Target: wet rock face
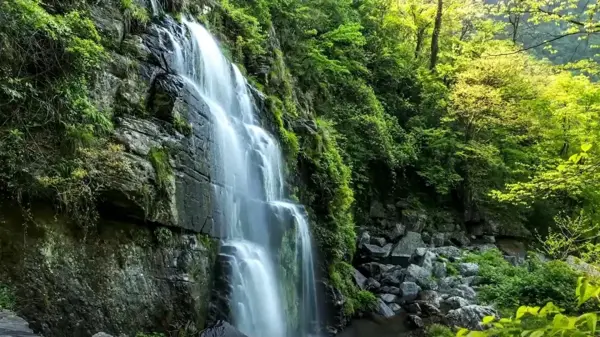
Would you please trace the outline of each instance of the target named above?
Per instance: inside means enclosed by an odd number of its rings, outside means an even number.
[[[183,326],[187,324],[197,328],[203,328],[207,314],[212,285],[213,268],[217,245],[214,241],[191,233],[187,234],[163,228],[156,229],[136,224],[100,220],[96,227],[83,231],[41,205],[32,205],[32,222],[24,221],[17,207],[2,202],[3,215],[0,230],[7,235],[0,236],[0,258],[3,267],[0,271],[0,280],[10,280],[15,289],[17,309],[29,322],[32,328],[47,337],[71,336],[76,337],[88,337],[101,330],[116,336],[122,333],[133,335],[139,331],[161,331],[173,326]],[[34,302],[40,305],[20,305]],[[9,209],[16,209],[14,213],[7,213]]]
[[[248,337],[239,331],[230,324],[224,321],[218,321],[212,326],[202,331],[197,337]]]
[[[0,336],[5,337],[39,337],[39,335],[33,333],[33,331],[29,328],[29,324],[22,318],[18,316],[13,312],[4,310],[0,310]]]

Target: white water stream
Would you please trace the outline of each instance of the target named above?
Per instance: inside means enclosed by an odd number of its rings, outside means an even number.
[[[196,22],[183,20],[183,24],[169,23],[162,28],[172,54],[172,68],[207,104],[211,114],[214,158],[212,179],[219,183],[214,193],[221,215],[215,218],[223,232],[222,254],[232,261],[232,289],[230,306],[232,323],[242,332],[251,337],[305,337],[312,333],[312,327],[318,325],[313,254],[308,222],[301,206],[285,201],[284,175],[281,150],[275,138],[259,125],[255,110],[255,106],[246,81],[239,69],[230,63],[222,53],[217,42],[205,28]],[[287,214],[293,221],[295,268],[298,272],[297,279],[286,285],[278,269],[292,267],[280,265],[279,252],[272,248],[272,234],[285,232],[285,221],[272,221],[284,217],[275,215]],[[286,317],[285,307],[289,305],[289,301],[293,301],[298,317]],[[152,0],[154,14],[160,11],[160,3]],[[286,289],[293,288],[294,298],[286,298]],[[289,332],[291,326],[297,327]]]

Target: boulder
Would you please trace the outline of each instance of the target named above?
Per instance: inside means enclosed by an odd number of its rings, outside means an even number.
[[[433,277],[439,279],[443,278],[447,276],[447,270],[446,263],[437,261],[433,263],[432,272]]]
[[[600,269],[597,268],[593,265],[589,264],[574,256],[569,255],[566,260],[566,263],[576,270],[578,270],[590,276],[595,277],[595,278],[600,277]]]
[[[496,241],[495,236],[491,235],[490,235],[483,236],[483,242],[487,244],[494,244]]]
[[[381,202],[377,201],[374,201],[371,203],[369,215],[372,218],[386,218],[386,211],[384,206]]]
[[[363,232],[359,237],[358,239],[357,246],[360,249],[362,249],[365,244],[369,244],[370,242],[370,236],[368,232]]]
[[[423,320],[418,316],[416,315],[408,315],[407,320],[408,326],[414,329],[422,329],[424,326]]]
[[[379,292],[384,293],[392,294],[397,295],[401,295],[401,291],[398,287],[388,286],[384,286],[379,289]]]
[[[401,300],[406,302],[413,301],[417,298],[419,291],[421,290],[419,286],[414,282],[403,282],[400,286],[401,293],[402,295]]]
[[[405,307],[404,307],[407,312],[413,314],[419,314],[421,313],[421,309],[418,303],[412,303],[405,305]]]
[[[362,251],[364,254],[374,259],[379,260],[386,258],[389,255],[392,248],[392,244],[388,244],[382,247],[376,245],[370,244],[363,244]]]
[[[482,330],[483,328],[481,321],[483,317],[488,316],[497,316],[495,311],[492,307],[486,306],[472,305],[468,305],[457,309],[449,311],[446,317],[449,323],[453,326],[463,327],[468,329],[475,330]]]
[[[502,251],[505,255],[518,257],[524,259],[527,253],[525,244],[521,240],[509,238],[502,238],[498,239],[496,244],[499,250]]]
[[[103,332],[99,332],[95,334],[91,337],[113,337],[113,336]]]
[[[424,242],[428,245],[431,244],[432,237],[430,233],[428,232],[422,232],[422,238]]]
[[[421,232],[425,228],[427,220],[427,215],[419,210],[402,210],[402,222],[406,225],[408,230],[415,232]]]
[[[391,303],[387,306],[389,306],[389,308],[393,310],[395,314],[397,314],[404,311],[404,309],[399,304],[395,303]]]
[[[470,240],[467,235],[463,232],[459,232],[452,232],[448,238],[450,241],[452,243],[459,246],[464,247],[468,246],[470,244]]]
[[[371,237],[370,240],[370,244],[375,245],[380,247],[384,247],[386,245],[386,241],[385,238],[379,237]]]
[[[406,231],[406,227],[402,224],[400,223],[396,223],[388,233],[387,235],[387,239],[391,242],[396,242],[404,235]]]
[[[462,253],[460,249],[454,246],[445,246],[441,247],[433,248],[432,251],[440,256],[452,259],[460,258],[462,255]]]
[[[438,282],[440,292],[447,292],[461,284],[461,280],[459,277],[453,276],[449,276],[447,277],[441,278]]]
[[[442,301],[442,297],[440,295],[437,291],[429,290],[423,290],[425,291],[421,291],[418,295],[418,300],[424,302],[428,303],[440,309]]]
[[[439,247],[444,246],[445,240],[445,234],[443,233],[434,233],[431,240],[431,244],[435,247]]]
[[[361,273],[357,270],[353,268],[353,276],[356,283],[360,289],[365,290],[366,288],[367,278]]]
[[[497,249],[496,245],[495,244],[485,243],[483,244],[476,244],[471,247],[468,248],[472,251],[474,251],[480,253],[482,253],[490,250]]]
[[[414,282],[421,286],[428,286],[431,280],[431,271],[417,265],[411,264],[408,268],[402,271],[404,275],[404,281]]]
[[[402,266],[407,267],[413,254],[417,248],[426,247],[426,246],[422,239],[421,234],[415,232],[409,231],[398,243],[393,249],[389,257],[390,263]]]
[[[381,286],[381,284],[376,280],[372,278],[368,278],[364,285],[364,290],[373,291],[377,291]]]
[[[380,294],[379,297],[382,300],[387,304],[392,303],[397,303],[399,300],[397,295],[391,294]]]
[[[0,310],[0,336],[5,337],[37,337],[29,327],[29,324],[22,318],[18,316],[13,312],[4,310]]]
[[[459,284],[454,288],[444,291],[446,293],[452,296],[458,296],[464,298],[468,300],[475,300],[476,298],[476,293],[474,289],[467,285],[463,284]]]
[[[380,281],[382,285],[397,286],[404,280],[404,274],[402,269],[397,267],[389,270],[383,273],[381,277]]]
[[[359,266],[358,269],[362,274],[368,277],[374,278],[374,279],[379,281],[380,280],[383,273],[389,270],[395,266],[390,265],[386,265],[376,262],[368,262],[370,263],[366,263]]]
[[[446,311],[454,310],[470,305],[470,302],[463,298],[458,296],[451,296],[441,302],[441,306],[442,310],[448,312]]]
[[[478,275],[479,271],[479,265],[475,263],[460,263],[458,266],[459,271],[461,275],[466,277]]]
[[[391,317],[395,315],[394,311],[383,301],[383,300],[379,299],[377,301],[377,313],[382,316],[388,318],[386,317]]]
[[[224,321],[218,321],[217,323],[210,327],[201,331],[198,337],[248,337],[239,331],[234,327],[228,323]]]

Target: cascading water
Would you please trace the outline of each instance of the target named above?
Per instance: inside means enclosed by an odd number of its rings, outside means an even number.
[[[233,324],[241,331],[251,337],[305,337],[311,334],[318,321],[312,246],[307,219],[300,206],[285,201],[282,156],[279,146],[275,139],[257,123],[255,112],[255,107],[245,79],[239,70],[224,57],[217,43],[206,29],[197,23],[184,20],[182,25],[172,23],[162,29],[172,54],[171,68],[185,80],[187,85],[201,97],[210,110],[213,127],[214,161],[213,179],[216,183],[214,194],[220,212],[214,217],[223,229],[221,255],[227,257],[231,267],[231,281],[230,308]],[[298,272],[287,285],[279,269],[291,266],[283,266],[277,249],[273,243],[273,233],[283,233],[293,231],[294,239],[290,242],[294,257],[294,269]],[[285,307],[290,307],[290,300],[298,317],[287,317]],[[285,228],[285,215],[293,221],[293,229]],[[158,6],[158,2],[153,1],[153,7]],[[290,287],[292,295],[288,295]]]

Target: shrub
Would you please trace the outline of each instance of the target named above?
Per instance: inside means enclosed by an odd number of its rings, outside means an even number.
[[[338,262],[331,265],[329,270],[329,274],[332,285],[342,293],[346,301],[343,308],[345,314],[351,315],[358,311],[365,311],[374,308],[377,300],[374,294],[370,293],[369,291],[361,290],[356,286],[352,277],[353,270],[352,266],[345,262]]]
[[[481,301],[495,304],[500,309],[514,309],[521,305],[540,306],[548,302],[552,302],[569,312],[577,312],[577,301],[572,291],[576,286],[579,273],[562,261],[552,261],[543,263],[536,259],[531,259],[523,266],[513,266],[504,259],[498,250],[491,250],[479,255],[472,254],[466,257],[465,261],[479,264],[482,285],[478,294]]]
[[[15,302],[15,298],[12,289],[11,289],[7,286],[3,284],[0,284],[0,309],[11,310],[14,306]]]
[[[426,336],[431,337],[452,337],[455,335],[454,334],[450,328],[446,326],[439,324],[432,324],[426,328]]]

